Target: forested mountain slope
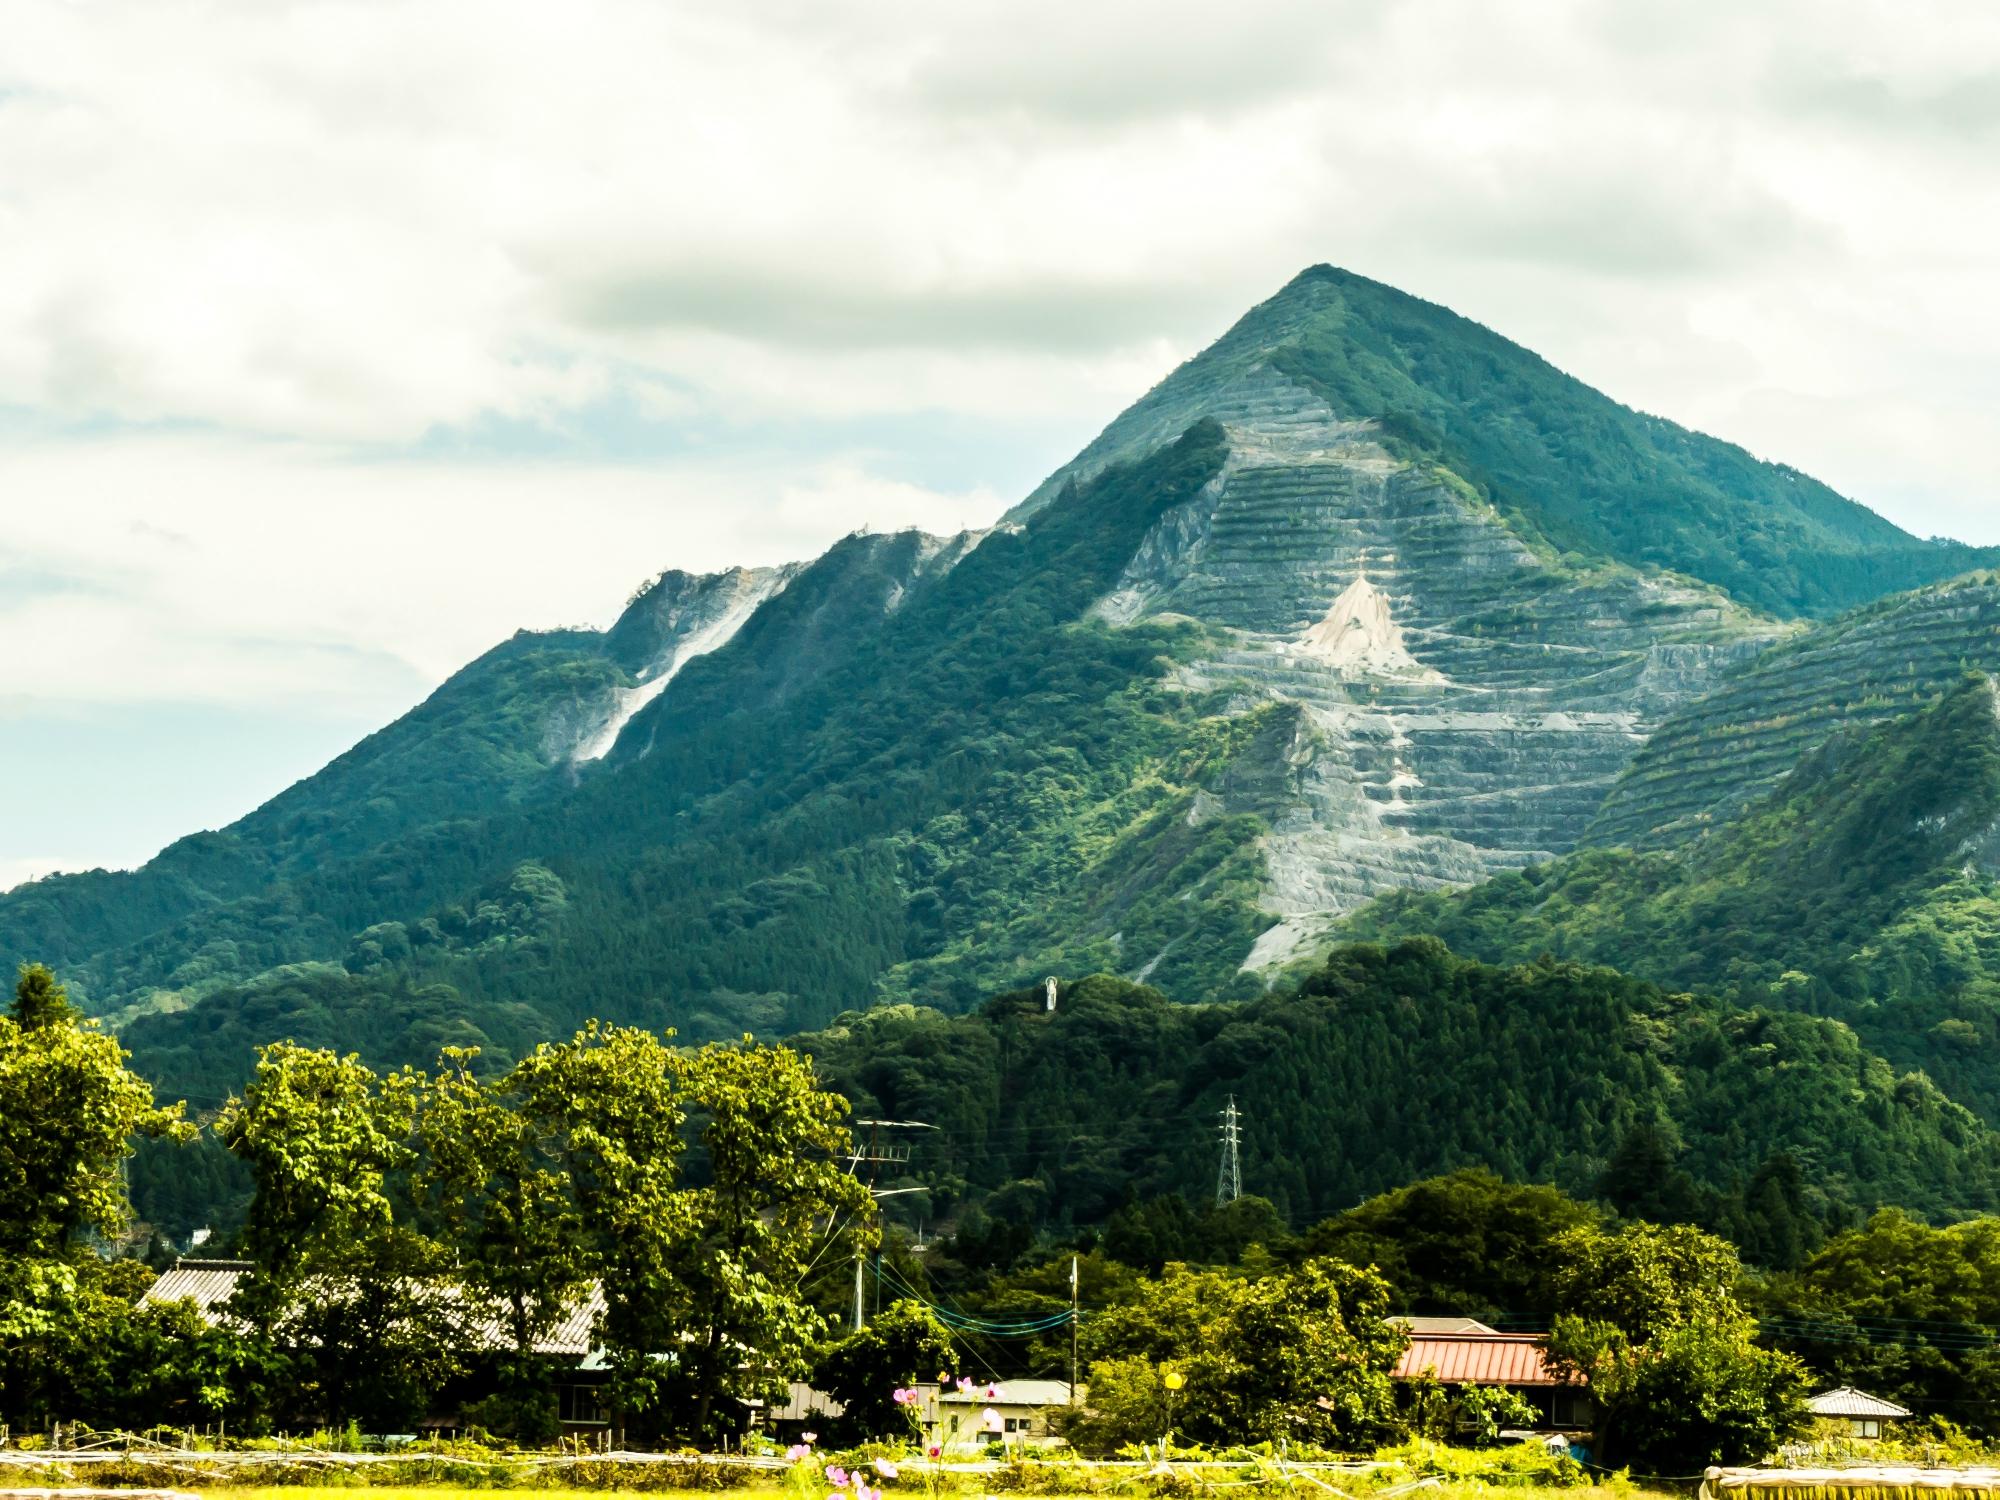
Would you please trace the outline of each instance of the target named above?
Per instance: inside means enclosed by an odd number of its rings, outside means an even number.
[[[1799,1161],[1823,1222],[1887,1201],[1945,1215],[1992,1206],[1998,1178],[1995,1134],[1921,1078],[1899,1075],[1836,1022],[1800,1015],[1736,1010],[1718,1001],[1667,993],[1609,970],[1559,962],[1497,968],[1456,958],[1428,939],[1392,946],[1343,948],[1290,992],[1230,1005],[1177,1005],[1153,989],[1102,976],[1063,986],[1052,1014],[1039,987],[1003,996],[962,1018],[904,1005],[842,1017],[833,1028],[798,1041],[865,1116],[924,1121],[940,1130],[913,1134],[909,1184],[929,1188],[933,1215],[972,1194],[994,1215],[1096,1222],[1133,1195],[1178,1191],[1198,1200],[1215,1180],[1217,1113],[1231,1096],[1246,1114],[1242,1180],[1298,1225],[1347,1208],[1371,1193],[1463,1166],[1489,1166],[1514,1181],[1553,1182],[1587,1195],[1626,1137],[1648,1130],[1691,1145],[1684,1164],[1705,1187],[1729,1191],[1782,1152]]]
[[[1460,952],[1502,963],[1546,954],[1610,964],[1659,983],[1714,991],[1735,1001],[1837,1016],[1898,1067],[1921,1067],[1957,1100],[2000,1121],[2000,744],[1994,682],[1982,674],[1967,677],[1938,701],[1883,725],[1859,725],[1811,750],[1775,789],[1731,821],[1681,849],[1655,852],[1591,849],[1454,894],[1394,895],[1357,914],[1342,930],[1351,937],[1432,934]]]
[[[287,878],[364,858],[418,827],[443,827],[561,789],[575,778],[561,772],[608,749],[617,728],[690,660],[724,642],[756,606],[784,585],[797,569],[734,570],[712,576],[664,573],[637,591],[611,631],[520,632],[453,675],[422,704],[226,829],[181,839],[140,870],[55,877],[0,895],[0,955],[61,965],[80,997],[103,996],[114,1014],[149,989],[198,994],[208,980],[254,973],[267,964],[345,945],[346,931],[284,895]],[[276,942],[244,951],[237,935],[244,925],[220,914],[247,904]],[[142,952],[163,948],[167,961],[144,968]]]
[[[1149,395],[999,529],[958,538],[854,535],[802,568],[656,579],[610,631],[523,635],[479,659],[418,709],[231,828],[183,841],[138,873],[55,878],[0,896],[0,961],[54,961],[93,1008],[121,1020],[168,1090],[226,1091],[257,1043],[284,1033],[418,1059],[444,1037],[511,1053],[588,1015],[681,1026],[689,1037],[802,1029],[869,1002],[915,1000],[956,1011],[1041,973],[1121,972],[1187,1000],[1249,995],[1372,896],[1471,883],[1571,851],[1647,736],[1800,625],[1785,618],[1966,565],[1968,550],[1919,542],[1800,476],[1617,406],[1482,328],[1366,280],[1321,267],[1302,275]]]

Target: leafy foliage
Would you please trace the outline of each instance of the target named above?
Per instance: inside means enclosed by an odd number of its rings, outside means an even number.
[[[2000,1345],[1992,1331],[2000,1324],[2000,1220],[1985,1218],[1935,1228],[1897,1210],[1883,1210],[1861,1226],[1835,1237],[1794,1274],[1774,1278],[1759,1291],[1759,1313],[1768,1337],[1798,1351],[1832,1384],[1852,1384],[1906,1405],[1923,1417],[1944,1418],[1990,1436],[2000,1433]]]
[[[1400,1428],[1389,1373],[1408,1340],[1387,1320],[1391,1289],[1376,1273],[1329,1260],[1309,1259],[1294,1268],[1247,1279],[1175,1264],[1158,1281],[1140,1287],[1138,1299],[1091,1321],[1085,1338],[1090,1367],[1091,1411],[1068,1424],[1069,1439],[1092,1452],[1160,1438],[1169,1423],[1197,1443],[1298,1441],[1343,1449],[1372,1443]],[[1185,1386],[1175,1397],[1166,1377],[1179,1374]]]
[[[179,1136],[191,1133],[180,1119],[181,1109],[156,1107],[151,1086],[126,1067],[127,1056],[116,1040],[78,1017],[47,969],[28,965],[21,972],[11,1013],[0,1018],[0,1258],[61,1259],[89,1232],[113,1237],[126,1226],[126,1203],[120,1169],[135,1135]]]
[[[1754,1345],[1755,1324],[1737,1297],[1741,1266],[1727,1243],[1686,1226],[1668,1228],[1639,1224],[1614,1235],[1579,1229],[1564,1236],[1556,1284],[1559,1310],[1548,1341],[1550,1368],[1587,1381],[1597,1412],[1596,1442],[1607,1464],[1634,1465],[1651,1474],[1676,1474],[1712,1463],[1738,1463],[1762,1458],[1804,1425],[1805,1367],[1793,1356]]]

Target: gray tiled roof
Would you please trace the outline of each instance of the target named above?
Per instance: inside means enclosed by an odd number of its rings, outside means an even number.
[[[1843,1387],[1810,1397],[1807,1403],[1808,1409],[1816,1416],[1847,1418],[1901,1419],[1911,1416],[1910,1410],[1852,1387]]]
[[[240,1326],[225,1306],[243,1278],[254,1268],[248,1261],[184,1259],[159,1276],[143,1300],[158,1303],[192,1300],[210,1325]],[[501,1351],[509,1344],[503,1307],[479,1303],[455,1285],[439,1284],[437,1293],[454,1307],[470,1348]],[[587,1294],[534,1348],[540,1354],[584,1356],[592,1352],[594,1323],[605,1307],[601,1288],[592,1283]]]

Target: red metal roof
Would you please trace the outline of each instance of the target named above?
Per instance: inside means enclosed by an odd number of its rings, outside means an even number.
[[[1472,1333],[1434,1334],[1414,1333],[1407,1349],[1392,1373],[1394,1378],[1413,1379],[1427,1373],[1442,1383],[1506,1386],[1554,1386],[1562,1383],[1545,1368],[1540,1334]]]

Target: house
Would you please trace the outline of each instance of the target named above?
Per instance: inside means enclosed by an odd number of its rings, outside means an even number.
[[[534,1344],[533,1352],[543,1360],[557,1401],[558,1416],[567,1433],[594,1435],[611,1427],[611,1416],[602,1399],[607,1372],[594,1342],[594,1327],[605,1306],[601,1290],[595,1284],[561,1321]],[[243,1327],[242,1323],[227,1307],[243,1278],[255,1269],[253,1261],[180,1258],[172,1268],[160,1274],[141,1300],[163,1304],[190,1300],[210,1327]],[[482,1304],[457,1286],[442,1286],[439,1295],[451,1309],[466,1352],[500,1354],[510,1346],[501,1308]],[[451,1422],[437,1421],[432,1426],[450,1426]]]
[[[1842,1387],[1810,1397],[1806,1407],[1815,1418],[1847,1423],[1850,1437],[1865,1440],[1876,1440],[1884,1436],[1884,1424],[1909,1418],[1913,1412],[1894,1403],[1851,1387]]]
[[[1534,1406],[1549,1431],[1564,1432],[1588,1430],[1594,1419],[1587,1392],[1577,1383],[1560,1378],[1547,1367],[1542,1333],[1501,1333],[1476,1325],[1470,1330],[1433,1332],[1411,1327],[1409,1345],[1391,1373],[1394,1380],[1411,1381],[1428,1378],[1447,1386],[1473,1385],[1506,1388]]]
[[[981,1452],[989,1444],[1040,1446],[1059,1442],[1052,1419],[1056,1412],[1070,1405],[1070,1386],[1066,1381],[1021,1379],[970,1383],[963,1388],[919,1381],[915,1406],[925,1446],[938,1446],[946,1456],[963,1457]],[[781,1441],[799,1440],[808,1432],[820,1432],[845,1411],[840,1401],[802,1381],[791,1381],[787,1399],[752,1411],[751,1422]]]
[[[1065,1381],[1041,1379],[1013,1379],[973,1384],[968,1388],[919,1386],[919,1409],[924,1421],[927,1444],[939,1446],[946,1455],[966,1455],[997,1441],[1008,1446],[1044,1446],[1061,1441],[1052,1427],[1051,1416],[1071,1405],[1071,1385]]]

